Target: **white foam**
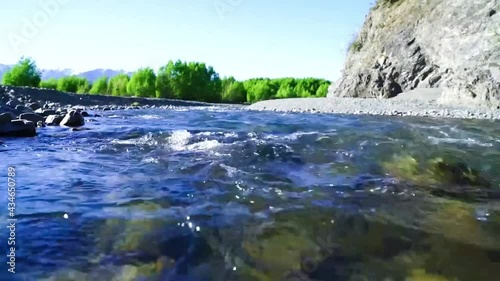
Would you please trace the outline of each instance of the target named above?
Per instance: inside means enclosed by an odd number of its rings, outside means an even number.
[[[494,145],[491,143],[484,143],[472,138],[466,138],[462,139],[456,138],[447,137],[443,138],[439,138],[430,136],[427,138],[431,140],[433,144],[447,143],[460,144],[473,145],[485,147],[491,147]]]

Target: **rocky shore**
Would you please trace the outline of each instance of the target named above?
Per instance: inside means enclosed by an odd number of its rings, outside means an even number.
[[[175,100],[158,99],[131,97],[120,97],[96,95],[86,95],[67,93],[46,89],[42,89],[26,87],[13,87],[0,85],[0,137],[32,137],[36,135],[37,128],[48,126],[64,126],[72,128],[75,130],[81,130],[85,123],[85,118],[90,117],[103,117],[98,114],[90,114],[89,112],[98,111],[144,109],[151,108],[172,108],[184,106],[191,106],[206,107],[215,105],[206,103]]]
[[[268,110],[282,112],[299,112],[324,113],[366,115],[410,116],[425,117],[470,119],[479,119],[500,120],[500,110],[495,107],[455,105],[447,103],[440,103],[438,95],[427,92],[421,89],[407,94],[403,94],[395,98],[387,99],[361,98],[337,98],[333,97],[325,98],[305,98],[274,100],[263,101],[251,105],[248,109],[261,111]]]

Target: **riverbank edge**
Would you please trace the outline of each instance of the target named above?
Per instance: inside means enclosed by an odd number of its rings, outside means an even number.
[[[472,106],[440,104],[435,100],[417,100],[357,98],[330,98],[301,98],[289,99],[269,100],[258,102],[247,107],[248,110],[257,111],[269,111],[289,113],[311,113],[334,114],[360,115],[391,116],[426,117],[437,118],[472,119],[500,120],[500,110],[492,108],[480,106]]]
[[[217,104],[202,102],[171,99],[166,99],[139,97],[127,97],[103,95],[83,94],[79,94],[57,91],[58,90],[29,87],[24,87],[0,85],[0,94],[12,100],[13,99],[21,98],[26,99],[43,104],[46,103],[57,103],[65,106],[69,105],[74,106],[130,106],[134,105],[141,106],[154,106],[193,107],[234,106],[238,105],[224,104]]]

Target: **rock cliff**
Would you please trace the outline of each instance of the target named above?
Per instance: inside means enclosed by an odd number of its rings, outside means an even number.
[[[328,97],[356,97],[389,98],[416,88],[439,88],[441,95],[438,100],[443,103],[477,104],[496,107],[500,107],[500,0],[378,0],[368,15],[360,32],[350,47],[341,79],[330,86]]]

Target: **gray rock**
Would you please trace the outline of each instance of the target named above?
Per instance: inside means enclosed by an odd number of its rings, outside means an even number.
[[[10,123],[14,118],[15,120],[15,116],[12,113],[8,112],[4,113],[1,113],[0,116],[0,126],[1,124]]]
[[[71,111],[67,113],[61,122],[60,125],[64,126],[73,127],[79,127],[84,125],[85,123],[84,118],[79,111],[75,110],[71,110]]]
[[[494,12],[498,7],[498,0],[483,0],[479,1],[461,0],[431,0],[423,2],[401,1],[391,4],[391,1],[378,1],[367,17],[363,27],[355,40],[357,48],[352,48],[349,52],[341,78],[329,87],[328,97],[355,97],[388,98],[418,88],[442,88],[443,96],[440,102],[467,105],[475,105],[500,106],[500,43],[498,32],[500,17]]]
[[[63,119],[64,117],[65,116],[55,115],[56,114],[48,116],[45,119],[45,124],[47,124],[49,126],[58,126]]]
[[[19,114],[27,112],[31,112],[32,110],[23,105],[17,105],[15,108],[15,112],[17,112]]]
[[[15,108],[16,106],[22,104],[19,101],[15,100],[8,100],[10,101],[6,102],[6,105],[12,108]]]
[[[36,136],[36,128],[35,123],[32,122],[27,120],[21,120],[17,119],[19,120],[13,120],[9,123],[7,123],[0,125],[0,136],[7,137],[32,137]]]
[[[42,116],[38,114],[32,113],[24,113],[20,115],[19,118],[20,119],[28,120],[33,122],[36,123],[40,121],[43,122],[45,118]]]
[[[30,108],[34,111],[42,107],[41,106],[39,103],[35,102],[31,102],[31,103],[26,104],[26,107]]]
[[[55,110],[49,109],[43,109],[42,108],[35,110],[35,112],[33,113],[39,114],[43,116],[48,116],[57,114]]]

